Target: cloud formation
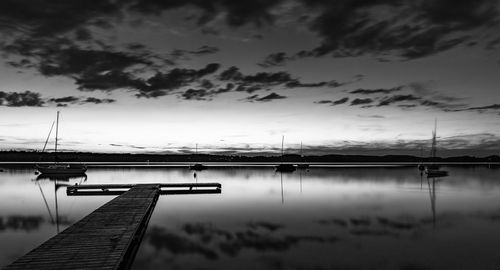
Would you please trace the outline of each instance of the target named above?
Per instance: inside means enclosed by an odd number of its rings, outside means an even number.
[[[374,100],[369,98],[359,99],[361,98],[357,98],[353,100],[352,100],[350,104],[351,106],[360,105],[369,104],[373,102]]]
[[[354,90],[353,90],[348,93],[355,94],[362,94],[364,95],[377,94],[381,93],[386,94],[394,92],[399,91],[404,88],[402,86],[398,86],[398,87],[389,88],[385,89],[381,88],[377,89],[365,89],[361,88]]]
[[[0,91],[0,106],[17,107],[40,107],[44,105],[45,101],[41,97],[39,93],[29,91],[21,92],[6,92]]]
[[[267,102],[279,99],[284,99],[288,97],[284,96],[283,96],[273,92],[274,93],[271,93],[262,97],[259,97],[259,95],[253,95],[243,99],[249,102]]]
[[[390,0],[374,1],[360,0],[354,1],[344,0],[338,1],[308,0],[294,1],[300,3],[305,7],[301,10],[311,10],[310,14],[305,22],[310,30],[321,38],[320,44],[313,49],[307,49],[291,54],[281,52],[269,54],[259,65],[266,67],[284,65],[287,61],[299,59],[305,57],[318,57],[329,55],[336,57],[346,57],[364,55],[372,55],[383,61],[398,59],[410,60],[424,57],[454,48],[462,44],[477,42],[478,34],[480,29],[484,30],[498,25],[499,9],[496,0],[469,1],[465,0],[456,1],[440,0],[394,1]],[[489,42],[494,43],[498,36],[493,36]]]
[[[346,103],[346,102],[350,99],[346,97],[336,100],[323,100],[314,102],[314,103],[319,104],[330,104],[332,106],[338,105]]]

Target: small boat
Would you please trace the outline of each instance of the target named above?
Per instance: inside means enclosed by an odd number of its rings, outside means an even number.
[[[284,149],[284,136],[282,136],[282,143],[281,164],[275,166],[275,170],[278,172],[292,172],[296,170],[296,167],[292,164],[287,164],[283,163]]]
[[[192,170],[199,171],[203,170],[208,169],[208,167],[200,163],[195,163],[197,164],[191,165],[188,167]]]
[[[425,172],[425,165],[423,163],[423,149],[421,146],[420,151],[420,157],[421,161],[420,162],[417,166],[417,167],[421,174],[423,173],[424,170]]]
[[[421,163],[420,163],[417,167],[420,172],[421,170],[421,172],[425,170],[425,165]]]
[[[193,164],[189,166],[189,168],[190,170],[199,171],[208,169],[208,166],[204,165],[200,163],[195,163],[197,164]],[[197,145],[199,144],[196,144],[195,156],[197,157],[198,153],[197,155]]]
[[[58,137],[58,133],[59,117],[60,113],[58,110],[56,120],[56,129],[55,144],[54,153],[56,156],[56,162],[53,164],[36,164],[36,169],[42,174],[54,175],[55,174],[63,174],[68,175],[83,174],[86,172],[87,168],[84,164],[71,164],[61,163],[57,162],[57,155]],[[51,133],[53,128],[54,123],[53,123],[43,149],[42,152],[44,152]]]
[[[303,155],[302,147],[302,143],[301,141],[300,155],[302,162],[297,164],[296,167],[300,169],[305,169],[309,168],[309,164],[308,164],[303,161],[304,156]]]
[[[276,166],[275,165],[275,170],[279,172],[292,172],[296,170],[296,167],[292,164],[280,164]]]
[[[425,172],[428,178],[429,177],[440,177],[447,176],[448,172],[439,168],[439,165],[435,164],[430,164],[425,167]],[[436,138],[437,128],[437,121],[435,121],[435,128],[433,132],[432,146],[431,150],[431,154],[432,160],[435,160],[436,156],[437,146]]]
[[[84,174],[88,168],[84,165],[74,164],[67,164],[55,163],[57,164],[47,165],[36,165],[37,170],[42,174],[51,175],[56,174],[67,175]]]

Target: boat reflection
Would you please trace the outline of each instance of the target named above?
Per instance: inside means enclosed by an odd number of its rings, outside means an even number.
[[[431,205],[432,216],[433,224],[433,228],[437,227],[436,226],[436,183],[443,180],[437,177],[432,177],[434,178],[427,178],[428,187]]]
[[[76,183],[81,184],[87,180],[87,174],[41,174],[36,177],[35,182],[38,186],[46,207],[52,224],[56,226],[56,232],[59,233],[60,231],[60,224],[61,224],[59,216],[59,210],[58,203],[57,190],[62,187],[70,186],[69,181],[76,181]],[[40,182],[44,181],[46,180],[50,181],[54,183],[54,191],[55,211],[55,215],[53,215],[46,197],[41,185]],[[64,182],[66,183],[60,183],[60,181]]]

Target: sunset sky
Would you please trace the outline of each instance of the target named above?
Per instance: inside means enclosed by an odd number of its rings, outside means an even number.
[[[428,153],[435,118],[438,123],[438,155],[500,155],[500,1],[439,0],[169,0],[1,0],[0,5],[0,149],[41,149],[58,109],[61,113],[60,131],[61,149],[70,151],[192,153],[196,144],[205,153],[271,153],[280,149],[282,134],[289,152],[297,152],[303,142],[305,154],[420,154],[420,146]]]

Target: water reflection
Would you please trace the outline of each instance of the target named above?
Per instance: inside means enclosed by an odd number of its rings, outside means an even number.
[[[81,184],[87,180],[87,174],[41,174],[36,177],[35,181],[39,189],[45,205],[51,221],[51,224],[54,224],[56,227],[56,233],[60,233],[60,224],[61,222],[59,218],[59,214],[58,199],[57,192],[59,188],[69,186],[69,181],[74,181]],[[53,191],[54,189],[55,214],[55,219],[51,210],[41,185],[40,186],[40,182],[45,180],[48,181],[53,182],[54,186]],[[63,220],[63,222],[68,225],[71,224]]]
[[[474,269],[494,269],[498,266],[500,245],[495,239],[500,238],[500,186],[495,171],[484,167],[452,167],[453,178],[440,179],[420,178],[414,167],[374,168],[312,168],[279,175],[271,168],[212,168],[196,172],[183,168],[90,168],[87,179],[49,179],[33,181],[32,170],[10,169],[0,175],[0,268],[54,235],[58,215],[61,229],[78,220],[114,197],[110,196],[67,197],[61,185],[73,185],[77,183],[102,184],[137,183],[219,182],[225,187],[221,195],[160,196],[133,268],[138,269],[159,269],[167,267],[185,269],[343,269],[438,269],[451,268]]]

